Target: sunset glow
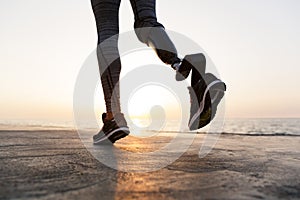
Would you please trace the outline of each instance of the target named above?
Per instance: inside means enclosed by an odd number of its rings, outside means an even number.
[[[228,89],[226,96],[226,117],[300,117],[299,68],[300,29],[299,18],[300,1],[291,0],[283,1],[278,0],[258,1],[224,1],[208,0],[202,1],[192,0],[182,8],[182,1],[173,0],[171,10],[168,1],[157,1],[157,8],[158,19],[166,28],[183,34],[197,42],[206,52],[215,64],[222,78],[226,82]],[[74,1],[71,6],[69,1],[59,1],[43,2],[35,0],[21,1],[1,1],[0,6],[1,45],[0,52],[0,76],[1,84],[0,119],[61,119],[72,120],[73,116],[72,102],[74,85],[78,72],[87,56],[95,49],[97,41],[94,18],[89,1]],[[155,94],[154,88],[148,87],[132,98],[130,111],[133,116],[148,116],[151,105],[158,104],[166,108],[167,113],[176,118],[179,106],[171,94]],[[122,1],[120,13],[120,33],[133,29],[133,15],[128,1]],[[162,64],[157,58],[153,51],[149,51],[146,57],[139,57],[132,59],[122,58],[123,67],[122,74],[135,67],[141,62]],[[95,113],[105,112],[101,86],[96,93]],[[151,94],[161,96],[154,101],[147,96]],[[180,15],[180,10],[191,15]],[[16,18],[15,13],[20,14]]]

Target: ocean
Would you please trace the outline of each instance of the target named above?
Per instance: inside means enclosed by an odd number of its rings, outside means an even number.
[[[218,130],[224,134],[251,135],[291,135],[300,136],[300,118],[232,118],[228,119],[225,119],[223,128]],[[75,126],[73,121],[60,121],[38,120],[0,120],[0,130],[76,130],[77,127]],[[175,120],[170,120],[166,122],[162,128],[156,129],[150,128],[146,126],[149,125],[149,121],[145,120],[135,120],[131,122],[136,124],[143,129],[150,131],[165,131],[170,133],[179,131],[179,127],[180,122]],[[88,123],[81,125],[81,128],[99,129],[102,124],[99,121],[99,124],[95,126],[95,124],[92,125]],[[197,132],[206,132],[208,128],[204,128],[196,131]],[[184,132],[190,132],[186,128]],[[134,125],[131,131],[134,132]]]
[[[223,132],[228,133],[252,134],[261,135],[259,134],[266,135],[300,135],[300,118],[250,118],[248,119],[229,119],[225,120],[225,124],[223,128]]]

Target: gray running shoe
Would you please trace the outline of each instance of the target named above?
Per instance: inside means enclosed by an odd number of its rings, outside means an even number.
[[[106,120],[106,113],[103,113],[102,116],[103,126],[99,133],[93,136],[93,143],[96,144],[100,144],[108,141],[108,139],[111,143],[115,143],[115,141],[116,141],[127,136],[130,132],[123,114],[121,113],[117,113],[112,120]]]
[[[215,116],[217,109],[218,105],[222,99],[226,90],[226,84],[210,73],[206,73],[203,78],[199,80],[196,84],[191,87],[188,87],[190,93],[191,103],[190,113],[189,126],[190,130],[194,130],[199,129],[205,126],[211,122]]]

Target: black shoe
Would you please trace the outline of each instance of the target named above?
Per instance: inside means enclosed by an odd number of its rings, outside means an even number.
[[[223,97],[226,90],[226,84],[220,80],[210,73],[206,73],[196,84],[191,87],[188,87],[190,93],[191,101],[190,117],[189,122],[189,126],[190,130],[195,130],[201,128],[205,126],[211,122],[215,116],[217,109],[217,107]]]
[[[103,113],[102,116],[102,120],[104,124],[102,128],[99,132],[99,133],[93,136],[93,143],[95,144],[99,144],[106,141],[107,143],[108,139],[111,143],[113,143],[118,140],[127,136],[130,132],[123,114],[121,113],[117,113],[112,120],[108,120],[104,118],[106,118],[106,113]]]
[[[177,63],[173,64],[173,68],[177,69],[176,70],[176,79],[177,81],[181,81],[187,78],[188,77],[191,70],[197,70],[200,74],[204,74],[205,72],[206,64],[206,60],[205,56],[201,53],[197,53],[199,54],[195,54],[187,55],[185,56],[181,63]]]

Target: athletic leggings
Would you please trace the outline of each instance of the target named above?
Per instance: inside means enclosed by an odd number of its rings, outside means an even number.
[[[98,43],[97,54],[102,84],[106,106],[106,111],[116,113],[121,112],[120,105],[119,79],[121,70],[121,64],[118,47],[119,19],[119,14],[120,0],[91,0],[92,6],[96,21],[98,37]],[[155,7],[155,0],[130,0],[134,15],[135,22],[134,23],[135,32],[139,40],[149,46],[153,47],[160,59],[165,63],[173,66],[173,64],[181,62],[177,56],[177,52],[175,47],[165,31],[164,26],[157,21]],[[152,29],[149,27],[157,27],[159,28]],[[137,29],[139,28],[146,28],[144,29]]]

